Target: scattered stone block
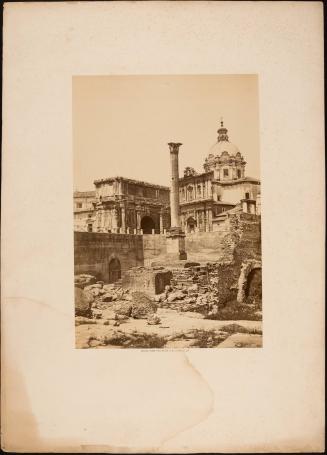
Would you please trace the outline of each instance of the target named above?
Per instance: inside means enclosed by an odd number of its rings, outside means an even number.
[[[83,289],[88,291],[94,289],[102,289],[102,284],[96,283],[97,284],[92,284],[85,287],[85,288]]]
[[[152,300],[145,294],[141,292],[132,292],[132,307],[131,316],[136,319],[146,319],[150,315],[157,311],[157,307],[156,303]]]
[[[161,320],[158,315],[154,314],[150,314],[147,318],[147,324],[150,325],[155,325],[160,324]]]
[[[107,293],[103,295],[102,296],[102,301],[105,302],[110,302],[114,299],[113,298],[112,294]]]
[[[82,290],[85,286],[90,285],[96,283],[96,277],[86,274],[80,274],[74,276],[74,280],[75,286],[81,288]]]
[[[93,295],[89,292],[83,290],[77,287],[75,287],[75,315],[78,316],[89,316],[90,314],[91,304],[93,303],[94,299]]]
[[[137,267],[131,269],[126,272],[122,280],[122,287],[125,289],[132,289],[136,291],[147,293],[149,295],[154,295],[163,293],[165,289],[165,286],[169,285],[172,277],[172,272],[169,270],[163,268],[158,270],[157,268],[149,267]]]
[[[121,315],[130,317],[132,312],[132,303],[130,302],[125,301],[121,301],[114,304],[112,308],[114,312],[118,315]]]
[[[185,299],[186,295],[181,291],[179,290],[175,292],[171,292],[173,293],[169,294],[168,299],[167,299],[169,303],[173,302],[177,300],[181,300]]]

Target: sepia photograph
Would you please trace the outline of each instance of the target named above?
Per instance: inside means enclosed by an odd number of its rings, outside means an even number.
[[[21,2],[6,2],[3,11],[3,74],[1,276],[1,450],[10,453],[106,453],[121,454],[278,453],[323,453],[325,449],[324,366],[325,342],[324,320],[325,304],[325,176],[323,7],[320,2],[220,1],[119,1]]]
[[[133,76],[73,76],[74,226],[74,271],[76,348],[150,348],[165,349],[262,347],[261,198],[260,184],[258,86],[258,75],[238,75],[150,76],[137,75]]]

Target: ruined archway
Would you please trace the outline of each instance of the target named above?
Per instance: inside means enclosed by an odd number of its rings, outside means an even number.
[[[245,299],[247,303],[261,305],[262,299],[262,274],[261,269],[257,268],[253,268],[249,273],[247,278],[247,282],[245,288]]]
[[[142,229],[144,234],[151,234],[153,229],[155,229],[155,223],[153,219],[149,216],[144,216],[141,221],[141,229]]]
[[[186,222],[187,230],[188,233],[195,232],[196,225],[196,221],[193,217],[189,217]]]
[[[262,281],[261,262],[257,260],[247,260],[242,264],[241,271],[238,282],[238,286],[237,301],[242,304],[247,303],[255,303],[261,306],[262,298]]]
[[[121,266],[120,261],[116,258],[114,258],[110,260],[109,265],[109,283],[113,283],[120,279],[121,277]]]

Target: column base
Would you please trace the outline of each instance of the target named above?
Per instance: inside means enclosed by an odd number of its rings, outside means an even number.
[[[170,228],[166,234],[167,256],[173,260],[187,260],[187,254],[185,250],[185,233],[179,228]]]

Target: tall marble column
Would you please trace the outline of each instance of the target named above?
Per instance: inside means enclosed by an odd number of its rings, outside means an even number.
[[[171,227],[180,227],[179,210],[179,163],[178,161],[179,147],[183,144],[179,143],[169,143],[170,152],[171,172],[171,182],[170,197],[171,219]]]
[[[167,234],[167,254],[173,259],[178,259],[180,260],[187,259],[187,255],[185,251],[185,235],[181,228],[180,222],[179,197],[179,162],[178,164],[179,147],[183,144],[170,142],[168,143],[170,151],[171,175],[170,202],[171,222],[171,226]]]

